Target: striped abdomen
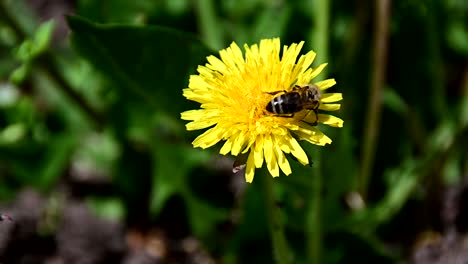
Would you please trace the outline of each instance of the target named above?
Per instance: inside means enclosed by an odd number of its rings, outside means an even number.
[[[299,93],[297,92],[289,92],[275,97],[267,104],[266,109],[268,111],[275,114],[293,114],[302,110],[303,106],[301,102],[301,97]]]

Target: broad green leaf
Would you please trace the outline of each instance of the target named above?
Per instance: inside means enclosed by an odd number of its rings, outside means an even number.
[[[156,11],[161,9],[163,5],[163,1],[134,0],[130,1],[126,0],[102,0],[98,1],[92,0],[81,0],[77,2],[77,13],[82,16],[92,19],[93,21],[104,22],[134,23],[142,22],[152,11]]]
[[[157,138],[154,143],[153,150],[154,165],[152,193],[150,207],[151,215],[157,215],[170,197],[177,195],[183,197],[184,201],[187,206],[187,210],[192,230],[194,234],[202,238],[206,238],[212,231],[214,225],[227,217],[227,209],[218,208],[195,196],[188,184],[187,176],[193,169],[197,165],[207,161],[210,156],[210,152],[193,149],[190,145],[180,144],[176,144],[160,138]]]
[[[210,156],[209,152],[193,149],[190,145],[174,144],[165,142],[157,138],[157,142],[153,145],[153,155],[155,167],[153,178],[152,199],[150,205],[151,214],[158,214],[164,204],[172,195],[181,194],[187,197],[190,196],[187,183],[187,176],[194,167],[202,162],[207,160]]]
[[[187,86],[189,73],[194,73],[198,64],[204,63],[205,57],[209,54],[209,50],[195,38],[188,34],[157,26],[106,25],[92,23],[79,17],[68,17],[68,22],[72,32],[71,42],[74,47],[82,56],[94,64],[95,68],[101,72],[113,83],[119,94],[127,100],[133,99],[141,104],[148,104],[155,110],[172,114],[175,118],[182,111],[187,109],[187,101],[182,95],[182,89]]]

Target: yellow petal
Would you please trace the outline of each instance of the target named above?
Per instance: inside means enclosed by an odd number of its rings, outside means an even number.
[[[343,120],[337,117],[331,115],[323,114],[319,114],[319,122],[324,124],[329,125],[333,127],[343,127]]]
[[[257,140],[255,144],[254,151],[254,155],[255,167],[258,168],[262,167],[263,161],[264,160],[263,153],[263,137],[264,136],[261,135],[257,136]]]
[[[226,74],[232,75],[236,75],[241,74],[241,69],[238,68],[241,67],[243,68],[243,65],[238,65],[240,64],[236,63],[236,58],[232,58],[230,55],[226,55],[226,52],[224,53],[219,52],[223,61],[227,66],[228,71]],[[221,79],[222,77],[218,78]]]
[[[319,89],[322,90],[322,91],[327,89],[331,87],[336,84],[336,83],[335,79],[328,79],[326,80],[320,81],[314,84],[316,85],[321,88]]]
[[[186,120],[195,120],[200,118],[204,116],[205,110],[187,110],[189,111],[182,112],[181,115],[181,119]]]
[[[194,147],[200,147],[205,149],[214,145],[221,140],[220,134],[221,135],[222,134],[222,130],[218,128],[218,126],[211,128],[203,133],[204,134],[199,135],[192,143]]]
[[[326,103],[336,102],[339,101],[343,99],[342,94],[343,93],[327,93],[322,95],[321,102]]]
[[[315,135],[319,130],[314,126],[309,125],[309,124],[304,122],[300,122],[297,131],[299,131],[308,135]],[[316,119],[310,121],[313,121],[308,123],[313,123],[315,120]],[[315,114],[313,113],[310,115],[314,116]]]
[[[335,111],[340,109],[341,108],[341,104],[321,104],[319,108],[320,110],[329,111]]]
[[[268,169],[270,173],[273,177],[278,177],[279,175],[279,169],[276,157],[274,153],[273,144],[272,139],[270,135],[265,135],[263,148],[264,150],[265,161]]]
[[[317,68],[313,69],[313,70],[311,74],[311,79],[312,79],[319,75],[327,65],[327,63],[324,63],[320,65]]]
[[[222,73],[227,73],[226,66],[221,60],[216,57],[212,55],[207,57],[207,61],[210,63],[206,66],[209,68],[213,70],[214,70],[218,71]]]
[[[204,129],[210,127],[214,125],[218,122],[218,119],[202,119],[200,120],[194,121],[186,124],[186,128],[188,131],[195,130]]]
[[[242,148],[246,143],[248,139],[247,136],[247,132],[244,130],[243,130],[237,135],[232,147],[232,155],[236,156],[239,154],[242,149]]]
[[[298,62],[298,66],[302,66],[302,71],[304,71],[308,68],[309,68],[312,63],[314,60],[316,56],[316,53],[314,51],[310,51],[306,54],[301,56],[299,60],[299,61],[303,60],[302,65],[299,63]]]
[[[288,141],[291,150],[291,154],[296,157],[299,162],[304,165],[310,164],[309,163],[308,158],[306,154],[302,148],[296,140],[292,137],[290,137],[289,142]]]
[[[187,124],[186,125],[187,130],[192,130],[203,129],[211,126],[217,123],[219,119],[218,115],[219,115],[218,111],[216,110],[207,110],[204,109],[200,110],[191,110],[181,113],[181,119],[186,120],[194,120],[194,121]]]
[[[296,66],[294,66],[293,71],[290,75],[290,77],[291,81],[288,83],[293,83],[296,79],[298,84],[302,84],[309,83],[311,79],[311,75],[312,71],[311,69],[308,69],[312,63],[316,56],[316,52],[310,51],[306,54],[301,56],[298,61]],[[285,75],[288,73],[284,73]]]
[[[240,152],[244,154],[245,153],[248,151],[249,151],[249,150],[255,142],[255,138],[251,133],[249,136],[248,142],[244,149]]]
[[[232,42],[232,44],[230,46],[233,57],[237,59],[239,63],[240,62],[244,62],[243,55],[241,50],[238,45],[234,42]]]
[[[231,150],[232,148],[232,144],[233,138],[231,137],[226,140],[226,141],[223,145],[219,152],[220,154],[224,155],[228,154]]]
[[[286,136],[288,137],[277,137],[277,143],[283,152],[288,153],[288,155],[291,151],[291,148],[288,140],[289,140],[290,135]]]
[[[274,147],[275,155],[276,155],[279,166],[285,175],[288,175],[292,173],[289,163],[279,145],[277,144],[276,143]],[[278,142],[276,139],[275,142]]]
[[[207,79],[211,79],[213,76],[213,70],[209,69],[208,67],[199,65],[197,68],[197,72],[199,72],[199,75],[202,77],[206,77]]]
[[[246,182],[250,183],[253,181],[255,169],[254,162],[254,155],[251,151],[248,157],[245,172],[245,178]]]
[[[305,140],[311,143],[316,145],[323,146],[332,142],[332,140],[322,132],[320,130],[316,129],[314,130],[316,131],[311,131],[311,133],[304,133],[304,131],[294,131],[294,135],[295,133],[301,140]]]

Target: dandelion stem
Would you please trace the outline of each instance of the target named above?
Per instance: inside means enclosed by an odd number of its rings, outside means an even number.
[[[367,115],[365,119],[366,121],[364,129],[363,145],[361,157],[362,158],[361,165],[359,190],[364,200],[367,195],[367,190],[371,173],[373,169],[373,165],[375,154],[376,144],[380,122],[380,116],[382,105],[382,99],[384,84],[384,75],[386,70],[387,54],[388,31],[390,14],[390,0],[378,0],[376,3],[375,14],[376,24],[374,33],[373,68],[370,94],[366,111]]]
[[[223,38],[219,22],[216,17],[214,5],[214,0],[197,0],[195,2],[198,22],[202,36],[202,37],[210,48],[217,50],[221,49],[223,46]]]
[[[308,263],[322,263],[322,256],[321,254],[323,245],[322,222],[322,203],[323,201],[321,192],[322,188],[322,172],[320,164],[321,162],[321,150],[316,150],[314,157],[314,174],[312,178],[312,186],[311,195],[306,214],[306,243]],[[317,51],[317,60],[320,62],[328,61],[328,48],[329,16],[330,0],[324,0],[318,1],[312,0],[308,2],[312,12],[311,16],[314,20],[314,25],[316,25],[311,35],[312,50]],[[321,75],[322,76],[314,80],[319,81],[325,78],[327,74],[325,70]]]
[[[312,12],[311,15],[314,21],[313,22],[315,26],[313,30],[310,35],[310,42],[312,46],[311,49],[317,53],[317,61],[322,62],[320,63],[327,61],[328,54],[329,20],[329,11],[330,5],[329,0],[323,0],[319,1],[313,0],[309,0],[309,6]],[[321,75],[323,80],[326,75],[327,68],[325,68]]]
[[[321,150],[316,150],[314,157],[314,172],[311,191],[312,196],[307,209],[306,218],[307,244],[307,253],[308,263],[321,263],[321,257],[323,236],[322,231],[322,205],[321,207],[323,201],[321,193],[322,187],[321,158]]]
[[[280,211],[275,200],[273,189],[273,179],[269,173],[265,169],[261,169],[262,173],[259,174],[258,180],[261,185],[264,198],[265,206],[267,210],[266,215],[269,226],[273,249],[273,253],[275,261],[282,264],[286,263],[291,263],[292,257],[290,253],[288,245],[285,237],[282,220],[281,216]]]

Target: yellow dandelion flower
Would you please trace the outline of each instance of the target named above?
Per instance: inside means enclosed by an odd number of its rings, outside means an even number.
[[[197,137],[192,143],[194,147],[208,148],[221,141],[226,141],[219,152],[224,155],[230,153],[235,156],[241,153],[248,153],[245,176],[247,182],[252,182],[255,169],[262,167],[264,159],[271,176],[278,177],[280,168],[286,176],[292,173],[285,153],[292,154],[303,166],[309,163],[307,156],[296,139],[303,140],[321,146],[333,142],[314,125],[319,123],[342,128],[343,120],[333,116],[305,109],[291,115],[280,115],[267,111],[266,107],[273,98],[292,91],[295,85],[306,86],[325,68],[326,63],[314,68],[310,67],[316,54],[312,51],[297,58],[304,42],[284,47],[280,58],[280,39],[262,39],[259,45],[244,45],[245,55],[235,43],[220,51],[220,59],[214,56],[207,57],[208,64],[197,67],[198,74],[190,76],[189,87],[183,90],[183,94],[186,98],[201,103],[201,109],[185,111],[181,115],[182,120],[192,120],[186,126],[187,130],[209,129]],[[333,78],[314,83],[320,90],[319,110],[332,111],[340,109],[340,104],[334,103],[342,100],[342,93],[322,93],[336,83]]]

